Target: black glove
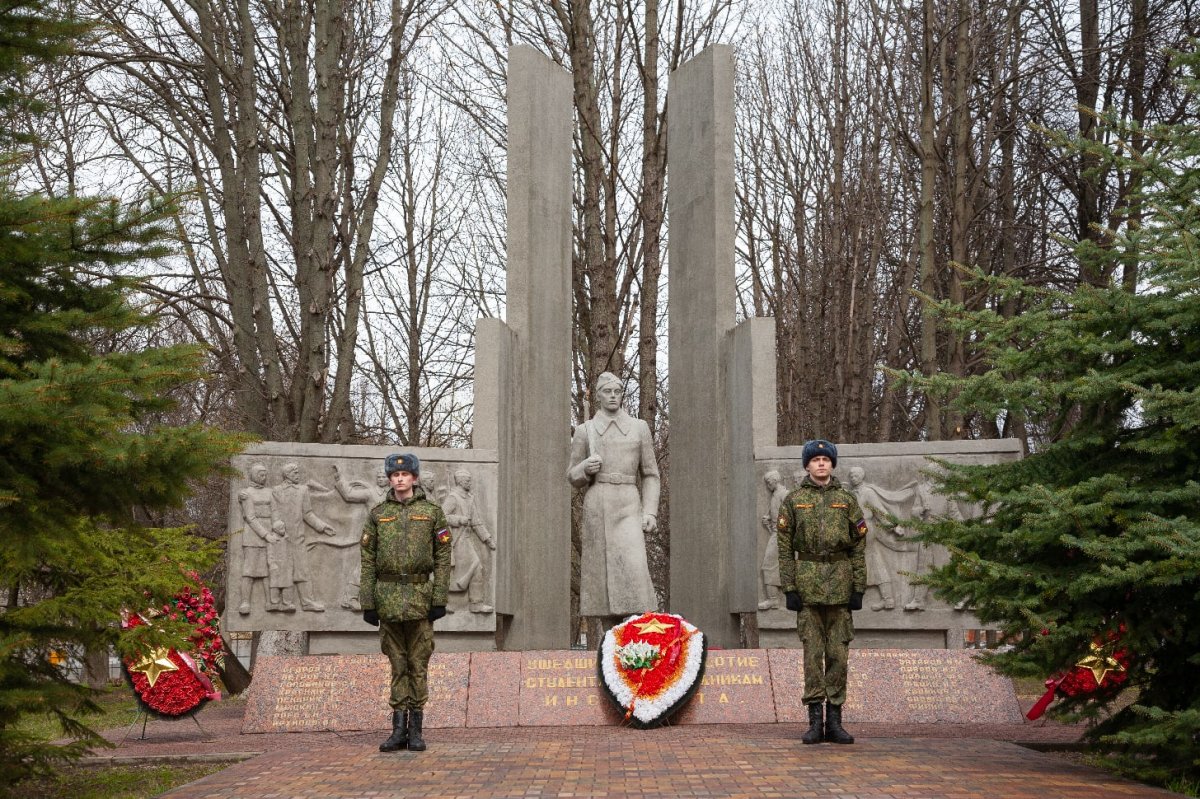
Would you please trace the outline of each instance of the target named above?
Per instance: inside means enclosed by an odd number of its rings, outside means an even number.
[[[432,622],[443,617],[448,613],[445,605],[433,605],[428,612],[428,619]]]
[[[802,610],[803,604],[798,592],[793,591],[785,592],[786,602],[786,606],[788,610],[798,612]]]
[[[851,595],[848,605],[849,609],[853,611],[862,609],[863,605],[862,603],[864,595],[863,592],[854,591]]]
[[[372,609],[366,609],[362,611],[362,618],[367,623],[378,627],[380,624],[380,619],[376,610]]]

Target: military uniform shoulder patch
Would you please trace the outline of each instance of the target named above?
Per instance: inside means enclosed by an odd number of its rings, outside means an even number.
[[[860,536],[865,536],[868,530],[868,526],[865,519],[859,519],[856,525],[856,530]]]
[[[361,544],[364,546],[369,543],[370,537],[368,533],[363,533],[361,540]]]
[[[443,528],[436,533],[436,539],[439,543],[444,544],[449,543],[451,539],[451,534],[448,528]]]

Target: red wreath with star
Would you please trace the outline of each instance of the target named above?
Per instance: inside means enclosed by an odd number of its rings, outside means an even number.
[[[132,687],[141,708],[151,714],[167,718],[174,718],[196,711],[208,701],[221,698],[210,677],[221,665],[222,649],[218,620],[211,592],[193,573],[191,577],[202,587],[197,593],[187,586],[159,611],[131,615],[122,624],[127,628],[148,624],[148,619],[160,614],[173,620],[184,619],[192,624],[193,630],[188,639],[188,652],[175,648],[161,648],[123,659],[123,670]]]
[[[1127,650],[1119,646],[1120,633],[1110,633],[1103,642],[1097,640],[1090,643],[1089,654],[1078,662],[1067,673],[1045,680],[1046,693],[1037,701],[1026,715],[1028,720],[1035,720],[1043,715],[1056,696],[1072,697],[1114,692],[1127,681],[1130,658]]]
[[[600,683],[605,693],[624,713],[624,720],[636,728],[647,729],[666,723],[673,714],[690,700],[702,681],[707,651],[707,641],[702,632],[678,615],[655,612],[632,616],[606,632],[601,641],[597,660]]]

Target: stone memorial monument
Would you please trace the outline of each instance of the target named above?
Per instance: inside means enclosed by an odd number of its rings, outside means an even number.
[[[271,630],[307,635],[307,653],[340,657],[265,657],[255,673],[246,731],[382,728],[387,669],[376,630],[362,621],[357,599],[362,521],[387,488],[379,469],[385,455],[400,450],[419,456],[426,494],[443,506],[455,539],[449,614],[436,622],[429,725],[616,723],[595,689],[595,656],[564,651],[570,644],[570,485],[586,489],[581,611],[597,619],[658,608],[642,537],[657,524],[659,478],[647,425],[621,410],[621,385],[609,374],[597,382],[598,413],[571,433],[572,82],[569,73],[529,47],[517,46],[508,53],[507,317],[479,320],[476,335],[473,448],[448,449],[273,443],[256,444],[234,459],[229,516],[228,611],[221,623],[230,631]],[[732,49],[716,44],[680,67],[670,78],[669,372],[671,380],[670,609],[702,629],[720,655],[683,722],[794,721],[800,658],[794,618],[781,603],[773,523],[783,496],[802,479],[801,446],[777,446],[775,324],[770,318],[735,319],[733,142],[734,60]],[[963,631],[980,625],[967,608],[947,607],[912,580],[945,559],[945,551],[916,542],[903,520],[973,514],[929,490],[929,457],[977,464],[1021,457],[1015,440],[839,445],[839,478],[857,494],[869,523],[866,609],[856,612],[851,693],[865,704],[847,710],[850,719],[962,721],[1019,716],[1010,682],[994,680],[965,652],[930,652],[963,648]]]
[[[423,462],[421,485],[446,511],[455,538],[450,614],[435,625],[441,650],[553,650],[570,646],[570,485],[585,489],[582,615],[607,618],[659,608],[647,565],[644,535],[657,525],[659,478],[647,425],[621,410],[621,385],[609,374],[596,385],[597,412],[570,436],[572,153],[571,77],[562,68],[526,46],[511,49],[509,64],[507,319],[480,319],[476,336],[474,449],[411,449]],[[799,446],[778,447],[773,319],[735,320],[733,189],[733,50],[716,44],[682,66],[669,79],[671,214],[669,311],[672,476],[669,610],[690,619],[717,647],[798,646],[792,619],[779,601],[772,523],[783,494],[802,477]],[[362,521],[386,488],[378,469],[383,456],[400,448],[272,443],[253,446],[233,462],[240,473],[231,485],[228,629],[308,632],[310,653],[375,652],[373,632],[359,617],[356,589]],[[945,551],[915,542],[901,520],[969,512],[934,494],[922,473],[932,456],[960,462],[985,462],[1020,457],[1016,442],[957,442],[841,445],[840,476],[858,495],[870,525],[867,605],[856,617],[857,646],[961,647],[961,630],[979,624],[966,609],[945,607],[912,580],[945,559]]]

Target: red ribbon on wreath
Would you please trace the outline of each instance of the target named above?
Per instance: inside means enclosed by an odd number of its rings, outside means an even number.
[[[1085,696],[1102,691],[1107,692],[1125,683],[1128,678],[1129,654],[1125,649],[1115,647],[1120,634],[1110,633],[1106,645],[1094,640],[1090,645],[1089,655],[1077,662],[1067,673],[1045,680],[1047,691],[1031,708],[1025,716],[1031,721],[1041,717],[1058,694],[1066,697]]]

